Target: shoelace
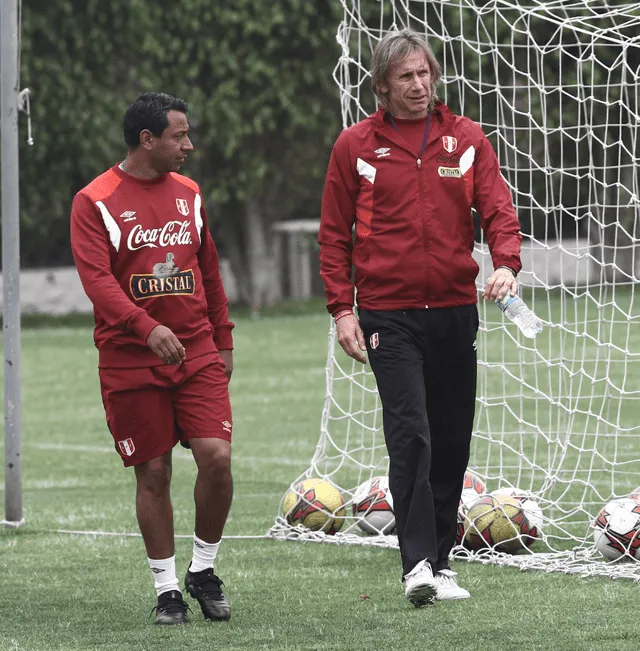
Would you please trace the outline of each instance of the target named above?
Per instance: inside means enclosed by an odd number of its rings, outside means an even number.
[[[188,604],[184,600],[177,598],[170,598],[164,603],[156,605],[152,608],[151,612],[152,616],[154,613],[161,612],[168,614],[173,614],[178,612],[189,611],[191,610]]]
[[[416,565],[404,578],[403,576],[403,581],[406,579],[428,572],[430,568],[426,565],[425,561],[422,561]]]
[[[215,600],[222,600],[222,593],[221,589],[224,584],[214,573],[212,576],[208,576],[199,582],[195,582],[198,589],[204,596],[209,597]]]
[[[448,587],[457,587],[457,582],[454,575],[448,575],[441,573],[437,573],[435,577],[436,581],[442,585]]]

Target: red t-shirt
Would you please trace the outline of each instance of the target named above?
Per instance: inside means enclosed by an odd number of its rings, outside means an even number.
[[[218,254],[209,230],[199,187],[193,180],[178,174],[169,173],[152,180],[141,179],[127,174],[116,165],[99,176],[74,197],[71,215],[71,241],[74,258],[84,288],[94,307],[95,324],[94,339],[99,352],[99,367],[144,367],[164,364],[147,346],[146,341],[152,329],[160,324],[171,329],[184,346],[188,357],[233,347],[227,299],[220,276]]]

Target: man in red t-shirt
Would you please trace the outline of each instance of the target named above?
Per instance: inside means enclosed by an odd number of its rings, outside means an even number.
[[[189,138],[186,102],[162,93],[144,93],[126,111],[123,126],[128,152],[126,159],[97,177],[74,197],[71,218],[71,244],[76,265],[85,290],[94,307],[95,324],[94,339],[99,352],[99,377],[108,426],[125,466],[133,466],[137,482],[136,503],[137,516],[157,591],[156,624],[175,624],[187,622],[187,610],[176,575],[173,518],[170,490],[173,447],[179,442],[192,451],[198,470],[195,486],[195,528],[192,560],[185,578],[185,590],[198,601],[206,619],[228,620],[231,612],[213,568],[233,493],[230,464],[232,421],[228,384],[233,368],[233,345],[227,299],[220,277],[218,254],[207,225],[200,189],[194,181],[177,173],[193,146]]]

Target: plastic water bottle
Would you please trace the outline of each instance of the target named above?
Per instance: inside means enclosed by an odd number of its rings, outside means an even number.
[[[533,339],[536,335],[542,331],[543,327],[542,321],[532,312],[518,295],[511,296],[509,293],[502,299],[496,299],[496,303],[502,311],[520,330],[525,337]]]

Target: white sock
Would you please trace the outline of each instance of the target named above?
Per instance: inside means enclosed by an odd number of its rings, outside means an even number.
[[[208,569],[213,568],[214,564],[220,544],[220,540],[216,543],[208,543],[200,539],[194,534],[193,557],[189,569],[190,572],[195,573]]]
[[[178,580],[176,576],[175,559],[175,555],[166,559],[152,559],[148,558],[149,565],[153,574],[155,588],[158,596],[165,592],[176,590],[180,592]]]

